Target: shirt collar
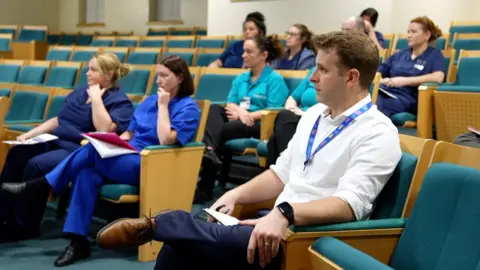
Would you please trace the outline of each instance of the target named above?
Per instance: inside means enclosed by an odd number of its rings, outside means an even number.
[[[267,78],[273,71],[273,70],[271,67],[267,66],[265,66],[261,74],[257,80],[254,84],[260,83],[261,82]],[[247,73],[247,74],[245,77],[245,81],[249,83],[251,83],[251,79],[252,73],[250,69]]]
[[[341,118],[342,120],[346,118],[364,106],[370,102],[371,102],[371,97],[372,96],[368,95],[366,97],[361,100],[351,107],[346,110],[340,115],[335,118],[336,119],[337,119]],[[330,115],[331,111],[328,107],[323,111],[322,115],[324,119],[325,118]]]

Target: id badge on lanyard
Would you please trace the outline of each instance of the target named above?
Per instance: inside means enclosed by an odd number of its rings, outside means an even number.
[[[243,109],[248,110],[250,109],[250,98],[246,96],[242,99],[242,100],[239,105],[239,107]]]
[[[306,152],[306,158],[304,162],[304,168],[303,170],[304,174],[304,178],[306,175],[308,170],[307,169],[316,154],[336,137],[352,123],[356,118],[364,113],[369,110],[372,106],[372,102],[370,102],[364,106],[350,115],[333,131],[319,144],[313,153],[312,152],[313,143],[314,143],[318,128],[322,115],[319,116],[312,129],[309,137]]]

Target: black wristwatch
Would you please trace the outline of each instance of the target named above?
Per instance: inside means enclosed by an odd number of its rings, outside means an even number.
[[[282,214],[288,221],[288,225],[290,226],[294,224],[294,214],[293,207],[287,202],[283,202],[278,205],[277,206],[277,207]]]

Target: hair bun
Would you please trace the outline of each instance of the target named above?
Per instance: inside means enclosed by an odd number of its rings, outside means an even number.
[[[246,20],[253,19],[263,23],[265,22],[265,16],[261,13],[257,11],[256,12],[252,12],[248,14],[247,13]]]

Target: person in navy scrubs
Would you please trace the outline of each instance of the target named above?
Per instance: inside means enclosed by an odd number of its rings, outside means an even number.
[[[408,42],[409,48],[404,49],[399,51],[387,59],[384,63],[380,65],[378,70],[382,76],[379,93],[377,99],[376,104],[379,110],[383,112],[386,116],[390,117],[398,113],[407,112],[413,114],[417,114],[418,94],[418,86],[424,83],[442,83],[445,77],[444,62],[444,58],[441,51],[431,46],[442,34],[440,29],[428,18],[424,16],[415,18],[410,22],[408,30]]]
[[[289,90],[282,76],[267,65],[268,62],[282,56],[284,51],[280,40],[272,37],[266,38],[259,36],[245,41],[243,59],[246,65],[250,70],[237,76],[233,82],[225,107],[218,105],[211,105],[207,120],[204,141],[207,147],[202,162],[201,180],[196,191],[194,203],[202,203],[211,200],[217,172],[221,164],[221,158],[224,153],[224,144],[229,140],[241,138],[260,138],[260,120],[263,109],[283,107],[288,96]]]
[[[88,86],[81,87],[74,90],[68,95],[58,115],[26,133],[21,135],[16,139],[23,141],[44,133],[50,133],[57,136],[58,140],[32,145],[17,145],[9,151],[0,179],[0,183],[11,182],[24,182],[38,178],[49,172],[70,154],[81,146],[82,133],[96,131],[115,132],[120,134],[126,130],[133,114],[133,106],[126,94],[115,84],[118,80],[128,74],[129,68],[121,63],[115,54],[105,53],[94,57],[89,61],[87,75]],[[0,193],[0,237],[5,241],[38,236],[38,226],[32,225],[40,222],[43,212],[37,216],[28,214],[29,210],[18,204],[14,207],[12,200]]]
[[[379,49],[381,49],[385,48],[385,42],[383,34],[380,32],[373,29],[375,29],[379,14],[377,10],[373,8],[367,8],[361,12],[360,17],[365,21],[367,30],[370,37],[371,35],[375,36],[375,39],[380,46]],[[370,38],[374,40],[372,37]]]
[[[56,194],[63,192],[71,181],[72,185],[71,200],[63,231],[72,240],[68,246],[55,261],[55,266],[65,266],[90,255],[90,246],[87,239],[89,225],[91,221],[97,196],[97,188],[103,184],[105,180],[120,184],[139,185],[141,156],[137,153],[116,156],[102,159],[91,144],[87,144],[66,157],[57,167],[43,177],[24,183],[4,183],[1,188],[10,194],[27,199],[36,193],[35,199],[39,207],[44,207],[47,199],[49,190],[53,188]],[[128,142],[139,152],[147,146],[156,145],[170,145],[174,144],[183,145],[193,140],[198,128],[200,119],[200,111],[195,101],[190,97],[194,92],[193,82],[186,62],[178,56],[172,55],[161,60],[156,66],[158,93],[150,96],[138,106],[131,121],[126,130],[120,137]],[[40,193],[43,198],[39,198]]]
[[[243,24],[243,34],[244,40],[230,43],[228,47],[224,50],[220,57],[209,65],[209,67],[218,68],[222,67],[227,68],[244,68],[244,62],[242,56],[244,52],[244,44],[245,40],[259,36],[264,37],[266,33],[265,19],[262,13],[256,12],[252,13],[248,14]]]
[[[313,36],[312,32],[303,24],[293,24],[286,33],[287,35],[286,43],[287,47],[286,54],[284,57],[277,59],[271,62],[270,65],[273,69],[288,70],[306,70],[310,69],[316,65],[315,61],[316,57],[316,53],[312,38]]]

